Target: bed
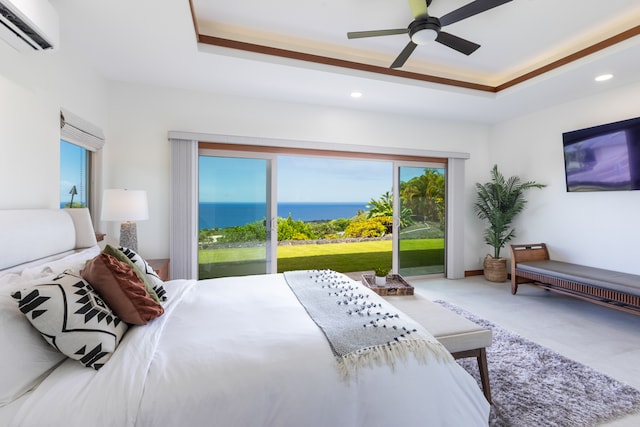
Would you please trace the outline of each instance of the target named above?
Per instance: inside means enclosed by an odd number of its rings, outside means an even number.
[[[162,312],[135,325],[113,317],[91,317],[118,326],[108,333],[94,334],[92,330],[72,330],[79,334],[100,335],[102,352],[90,356],[63,353],[50,344],[62,347],[62,337],[41,331],[34,323],[56,310],[39,310],[57,298],[44,292],[63,288],[57,280],[73,278],[76,287],[96,292],[97,287],[80,284],[91,264],[108,258],[97,244],[87,209],[43,210],[0,211],[0,306],[2,362],[0,366],[0,426],[64,426],[302,426],[487,426],[489,405],[477,384],[424,328],[361,284],[335,272],[319,272],[336,278],[386,317],[375,320],[375,329],[364,309],[352,315],[370,334],[399,324],[413,334],[396,339],[400,343],[420,344],[400,356],[395,353],[368,353],[368,349],[339,353],[341,342],[334,339],[336,331],[344,335],[344,326],[332,329],[326,312],[334,309],[311,304],[305,293],[310,287],[291,284],[296,277],[308,277],[306,272],[201,280],[175,280],[159,283],[149,280],[159,300]],[[139,255],[129,257],[137,267],[136,274],[153,276]],[[322,294],[330,295],[336,290],[323,284]],[[66,293],[65,308],[76,297]],[[91,311],[84,310],[85,322]]]

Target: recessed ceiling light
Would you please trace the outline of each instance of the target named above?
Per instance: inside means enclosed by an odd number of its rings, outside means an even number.
[[[351,93],[351,97],[354,98],[358,98],[362,97],[363,94],[360,92],[355,91]]]
[[[603,82],[611,79],[614,76],[611,74],[604,74],[597,76],[595,79],[595,81],[599,82]]]

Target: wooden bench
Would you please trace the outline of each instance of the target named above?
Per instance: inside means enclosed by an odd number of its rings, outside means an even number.
[[[490,346],[492,342],[492,334],[491,330],[484,328],[469,320],[439,305],[419,296],[385,296],[384,298],[396,307],[401,310],[423,326],[450,352],[455,359],[474,357],[477,361],[481,384],[485,397],[490,404],[492,402],[490,388],[489,375],[485,348]]]
[[[546,244],[542,243],[528,244],[511,245],[511,291],[515,296],[519,284],[526,283],[537,286],[542,288],[634,314],[640,314],[640,276],[565,262],[550,260],[549,254]]]

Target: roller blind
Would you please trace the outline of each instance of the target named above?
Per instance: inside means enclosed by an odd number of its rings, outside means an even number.
[[[100,150],[103,146],[105,142],[105,138],[102,130],[97,126],[72,113],[65,109],[60,109],[60,138],[70,143],[77,145],[94,152]]]

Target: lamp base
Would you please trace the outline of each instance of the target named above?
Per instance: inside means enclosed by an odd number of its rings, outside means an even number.
[[[137,230],[136,223],[132,222],[122,222],[120,230],[120,246],[130,249],[135,252],[137,252]]]

